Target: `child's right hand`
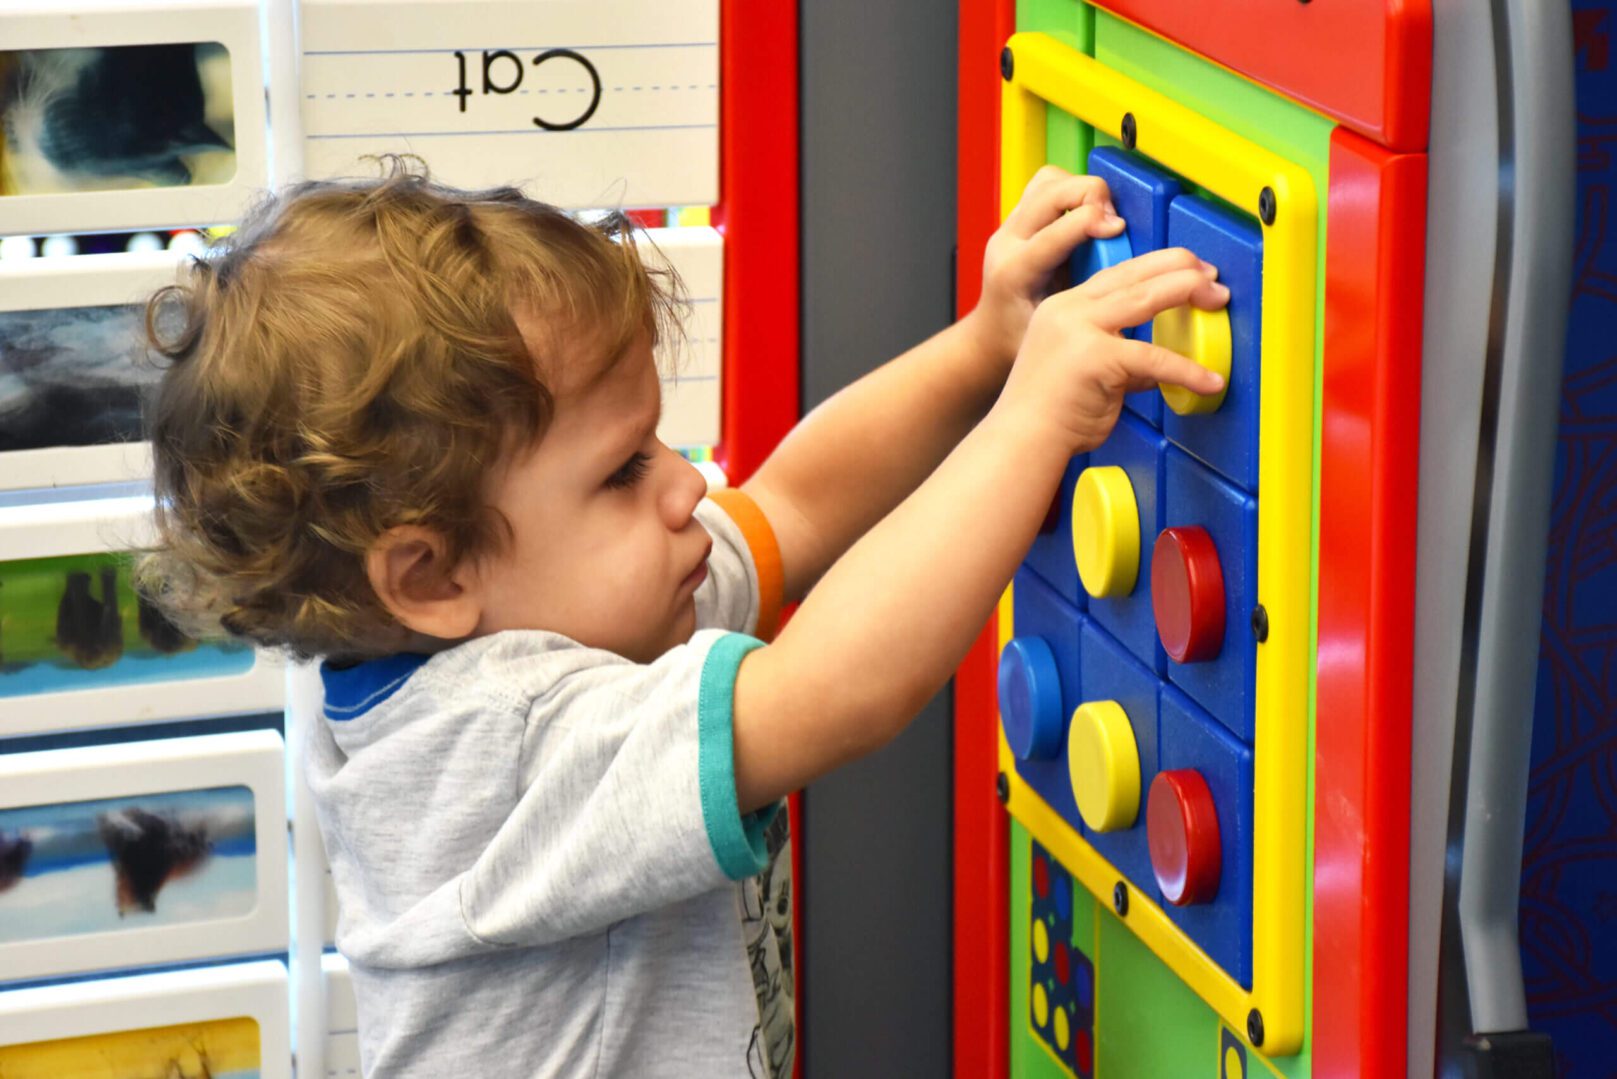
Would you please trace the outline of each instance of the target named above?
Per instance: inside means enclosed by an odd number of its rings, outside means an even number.
[[[1125,393],[1148,389],[1166,381],[1200,394],[1214,394],[1224,387],[1222,378],[1188,358],[1158,345],[1123,338],[1121,330],[1148,322],[1160,312],[1188,303],[1205,310],[1216,310],[1228,303],[1229,289],[1216,281],[1216,269],[1182,247],[1155,251],[1099,272],[1078,286],[1046,298],[1035,310],[1011,373],[994,411],[1015,416],[1017,423],[1048,427],[1051,435],[1063,443],[1069,456],[1089,451],[1104,441],[1117,421]]]

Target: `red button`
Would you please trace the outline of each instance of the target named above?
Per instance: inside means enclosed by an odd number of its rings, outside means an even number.
[[[1211,791],[1202,776],[1192,768],[1158,773],[1150,786],[1147,811],[1148,847],[1155,877],[1164,898],[1176,906],[1207,902],[1217,895],[1221,867],[1220,838],[1217,814]]]
[[[1165,529],[1156,540],[1151,559],[1152,604],[1159,637],[1167,654],[1180,664],[1214,659],[1221,650],[1225,624],[1225,589],[1216,545],[1203,527],[1191,526]]]

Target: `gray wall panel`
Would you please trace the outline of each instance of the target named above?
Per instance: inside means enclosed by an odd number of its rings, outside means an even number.
[[[802,159],[802,393],[805,410],[950,321],[955,202],[956,14],[952,7],[906,0],[875,4],[838,0],[806,0],[800,7]],[[880,753],[815,784],[805,795],[803,831],[804,1023],[799,1043],[808,1077],[945,1076],[950,1070],[951,733],[948,695],[941,695],[896,742]]]

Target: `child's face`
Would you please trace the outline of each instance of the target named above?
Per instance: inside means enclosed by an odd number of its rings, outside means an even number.
[[[543,629],[646,663],[688,639],[695,630],[694,592],[705,577],[711,538],[692,513],[707,489],[700,472],[655,437],[660,411],[660,385],[648,337],[642,335],[603,377],[583,389],[550,379],[555,395],[554,418],[537,446],[510,463],[497,477],[491,501],[511,524],[512,540],[501,553],[485,559],[477,569],[482,613],[476,635],[511,629]]]

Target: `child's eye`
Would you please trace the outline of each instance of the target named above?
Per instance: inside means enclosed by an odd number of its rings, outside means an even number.
[[[625,489],[634,486],[647,472],[651,458],[643,452],[637,452],[606,479],[605,486],[614,489]]]

